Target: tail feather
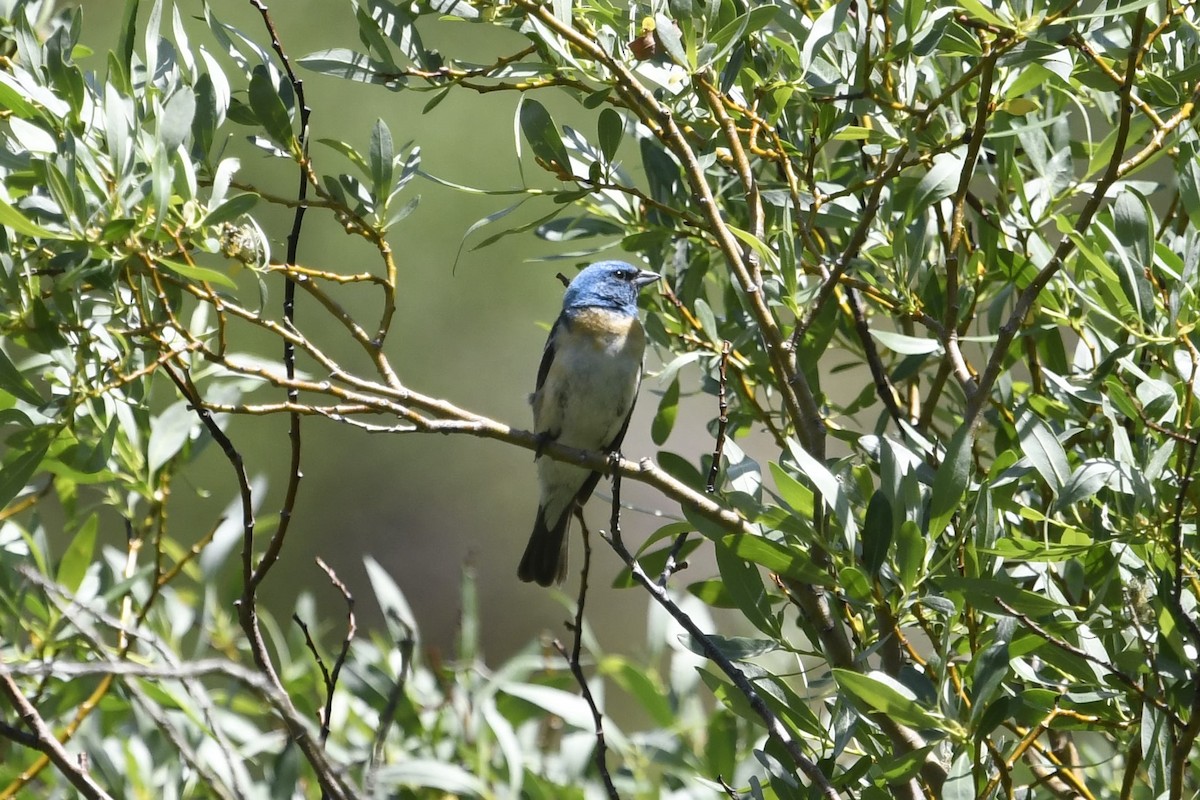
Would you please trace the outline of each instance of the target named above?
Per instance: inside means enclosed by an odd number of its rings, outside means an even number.
[[[571,504],[552,527],[547,527],[541,507],[539,508],[534,527],[518,569],[518,577],[524,582],[535,582],[544,587],[563,582],[566,576],[568,540],[566,535],[574,505]]]

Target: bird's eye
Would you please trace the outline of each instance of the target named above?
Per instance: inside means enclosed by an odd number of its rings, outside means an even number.
[[[631,272],[623,269],[618,269],[614,274],[617,279],[622,280],[629,280],[631,277]]]

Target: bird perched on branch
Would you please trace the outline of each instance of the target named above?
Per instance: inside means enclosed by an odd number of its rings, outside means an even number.
[[[549,333],[532,398],[535,432],[547,442],[552,441],[577,449],[616,452],[626,432],[641,379],[645,334],[638,317],[637,300],[639,290],[662,276],[619,261],[602,261],[586,267],[568,284],[561,312]],[[572,514],[590,498],[601,473],[541,456],[537,456],[540,504],[532,533],[518,569],[519,579],[547,586],[564,580],[567,567],[567,534]]]

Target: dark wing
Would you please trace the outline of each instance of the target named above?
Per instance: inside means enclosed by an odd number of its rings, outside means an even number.
[[[552,364],[554,359],[555,351],[555,341],[559,329],[564,323],[564,317],[560,314],[551,329],[546,342],[542,358],[538,370],[535,388],[535,392],[541,389]]]

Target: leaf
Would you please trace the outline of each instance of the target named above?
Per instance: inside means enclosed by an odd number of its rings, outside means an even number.
[[[0,348],[0,389],[4,389],[16,397],[34,406],[41,406],[43,402],[42,398],[28,379],[15,365],[4,351]]]
[[[406,85],[407,79],[392,65],[372,59],[368,56],[345,48],[332,48],[311,53],[298,59],[298,63],[315,72],[356,82],[386,86],[391,89],[397,89]]]
[[[23,215],[18,209],[11,205],[0,197],[0,225],[10,228],[18,234],[35,238],[50,239],[62,239],[66,237],[43,227],[33,222]]]
[[[742,637],[726,637],[709,633],[706,637],[710,644],[723,656],[732,661],[746,661],[755,657],[781,649],[779,643],[772,639],[762,639]],[[701,656],[708,657],[707,651],[702,644],[693,637],[680,635],[680,640],[689,651]]]
[[[175,92],[163,107],[158,125],[158,135],[163,146],[168,151],[174,151],[185,139],[190,132],[196,109],[196,98],[190,87],[183,85]]]
[[[779,272],[779,257],[766,243],[749,232],[731,225],[727,225],[728,230],[739,239],[749,246],[760,258],[764,267],[773,272]]]
[[[803,46],[800,56],[800,66],[803,71],[808,72],[814,67],[814,58],[844,25],[849,12],[849,5],[844,3],[832,3],[813,23]]]
[[[953,153],[940,153],[934,157],[933,164],[919,182],[910,201],[910,210],[914,215],[952,194],[957,188],[964,165],[963,156]]]
[[[878,490],[873,493],[867,507],[861,539],[862,543],[862,561],[867,573],[873,576],[878,575],[880,567],[885,561],[892,541],[894,524],[891,503],[883,491]]]
[[[857,519],[851,505],[849,495],[843,490],[840,482],[826,466],[811,455],[794,439],[788,438],[787,445],[792,458],[796,461],[800,473],[812,483],[825,506],[837,517],[848,536],[853,537],[857,532]]]
[[[913,727],[943,729],[946,721],[922,707],[913,692],[894,678],[878,670],[864,674],[841,668],[834,668],[832,672],[836,682],[843,692],[862,706],[885,715],[894,721]]]
[[[762,485],[761,469],[757,462],[746,454],[735,442],[727,438],[725,444],[724,453],[727,464],[726,469],[726,479],[732,491],[744,493],[759,498]]]
[[[1027,407],[1017,418],[1017,432],[1022,452],[1050,487],[1053,493],[1057,496],[1070,476],[1070,468],[1065,450],[1048,426]]]
[[[31,477],[42,462],[49,448],[49,442],[43,443],[39,443],[16,456],[12,461],[0,467],[0,509],[6,508],[11,501],[23,490]]]
[[[737,533],[724,536],[721,540],[721,544],[730,549],[732,553],[742,559],[756,563],[779,575],[810,584],[829,587],[836,584],[829,574],[814,563],[809,555],[795,546],[789,547],[764,537],[750,534]]]
[[[1012,27],[979,0],[959,0],[959,4],[967,13],[970,16],[989,25],[1002,29],[1009,29]]]
[[[653,443],[659,446],[663,445],[671,433],[677,416],[680,391],[678,377],[667,386],[660,399],[657,412],[651,424],[651,434]]]
[[[650,546],[668,535],[673,539],[684,533],[693,532],[693,526],[685,523],[670,523],[657,531],[640,547],[637,556],[638,564],[646,574],[653,577],[661,574],[665,568],[668,558],[674,556],[676,563],[683,563],[704,541],[700,536],[689,538],[677,552],[674,541],[656,550],[649,550]],[[617,574],[612,583],[613,588],[629,588],[636,585],[630,567],[623,567]]]
[[[400,786],[431,789],[454,796],[491,797],[492,793],[484,782],[463,767],[437,759],[410,758],[383,767],[375,771],[376,784],[381,790]]]
[[[553,687],[526,683],[505,683],[501,687],[505,693],[526,701],[560,718],[564,723],[582,730],[591,730],[593,722],[590,710],[584,698],[574,693]]]
[[[606,107],[600,112],[597,123],[598,127],[598,140],[600,149],[607,161],[611,163],[615,158],[624,134],[624,120],[621,114],[611,107]]]
[[[390,189],[393,179],[394,149],[392,137],[389,128],[382,119],[377,119],[371,132],[368,154],[369,171],[376,196],[381,197],[386,197]]]
[[[954,575],[947,575],[937,578],[937,582],[945,591],[962,593],[974,605],[985,610],[1007,616],[1009,612],[1003,610],[996,601],[1001,600],[1018,612],[1034,617],[1040,617],[1062,610],[1062,605],[1040,594],[1023,589],[1000,578],[971,578]]]
[[[901,526],[897,539],[896,558],[899,580],[905,592],[911,592],[918,584],[925,567],[925,560],[928,549],[928,540],[914,521],[906,519]]]
[[[72,539],[59,564],[56,574],[56,582],[73,594],[78,590],[92,562],[99,521],[98,516],[94,513],[88,517]]]
[[[149,470],[153,473],[175,456],[189,439],[198,420],[188,401],[179,401],[166,409],[150,421],[150,429],[147,450],[147,461]]]
[[[249,104],[256,118],[271,139],[289,153],[294,152],[296,145],[291,116],[268,69],[260,64],[252,72],[249,88]]]
[[[364,556],[364,565],[373,591],[384,616],[388,629],[396,643],[412,641],[415,648],[419,648],[419,631],[414,614],[403,593],[384,567],[370,556]]]
[[[236,289],[237,285],[228,275],[213,269],[187,264],[159,257],[156,262],[171,271],[190,280],[213,283],[232,289]]]
[[[937,339],[910,336],[888,331],[870,329],[870,335],[888,349],[900,355],[922,355],[940,352],[943,346]]]
[[[1127,466],[1106,458],[1093,458],[1086,461],[1072,473],[1063,486],[1057,500],[1056,508],[1065,509],[1096,494],[1101,488],[1107,488],[1120,493],[1130,495],[1134,494],[1134,478]]]
[[[1015,627],[1013,618],[1007,617],[1001,619],[996,628],[995,640],[976,655],[972,669],[973,680],[971,688],[972,692],[972,708],[973,716],[977,716],[991,700],[1010,670],[1009,642]]]
[[[814,507],[814,495],[811,489],[805,486],[777,463],[771,461],[768,465],[780,497],[789,508],[798,515],[811,517]]]
[[[943,461],[937,470],[932,488],[929,512],[929,522],[927,534],[930,539],[936,539],[943,532],[956,511],[969,483],[971,464],[972,435],[969,426],[963,424],[956,432],[947,448]]]
[[[758,568],[752,563],[739,557],[728,548],[717,546],[714,551],[720,578],[725,594],[731,602],[731,606],[741,611],[745,618],[761,631],[769,636],[777,637],[781,635],[779,625],[771,611],[769,598],[767,594]]]
[[[667,697],[667,692],[660,682],[651,676],[655,674],[646,670],[643,665],[633,663],[620,656],[606,656],[597,665],[599,673],[608,677],[636,700],[638,709],[649,714],[656,724],[663,727],[670,727],[677,721]]]
[[[534,154],[547,168],[565,175],[570,173],[571,164],[568,153],[552,117],[542,104],[535,100],[524,97],[520,105],[519,112],[520,127]]]
[[[679,26],[671,19],[663,13],[657,13],[654,18],[655,22],[654,34],[668,56],[678,65],[685,68],[689,67],[689,61],[683,45],[682,37]]]
[[[204,226],[213,226],[236,219],[250,212],[257,204],[259,200],[259,195],[249,192],[245,192],[231,196],[218,206],[210,210],[202,222]]]

